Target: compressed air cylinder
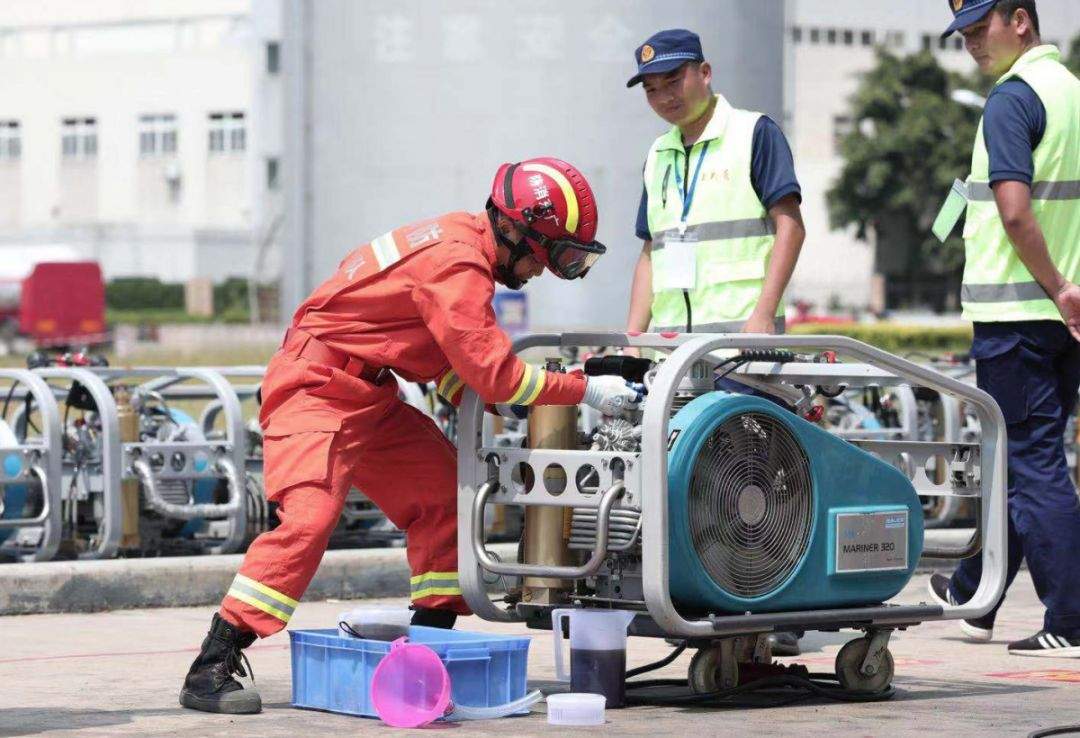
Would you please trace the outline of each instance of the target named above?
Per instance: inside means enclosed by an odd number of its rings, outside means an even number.
[[[524,554],[525,563],[564,566],[571,564],[571,553],[568,546],[572,508],[552,506],[530,506],[525,508]],[[527,442],[530,448],[564,449],[572,450],[577,448],[577,406],[535,406],[530,408]],[[526,577],[523,584],[522,600],[527,603],[540,604],[557,604],[565,601],[564,593],[570,583],[561,579]],[[549,468],[543,471],[543,478],[534,480],[534,485],[543,485],[549,489],[566,487],[567,481],[565,470]],[[558,363],[549,361],[548,370],[559,370]]]
[[[139,482],[134,479],[124,479],[121,483],[122,530],[119,545],[121,550],[140,549],[141,541],[139,530],[140,505]],[[119,435],[121,442],[137,442],[139,438],[139,417],[131,402],[131,396],[127,387],[119,387],[114,390],[114,398],[117,410]]]

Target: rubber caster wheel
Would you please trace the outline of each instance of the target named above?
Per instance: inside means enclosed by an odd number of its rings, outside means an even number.
[[[863,673],[862,668],[871,641],[866,637],[853,640],[844,645],[837,654],[835,666],[837,676],[842,687],[850,691],[879,692],[885,690],[891,683],[895,673],[894,659],[888,648],[883,649],[873,674]]]
[[[739,666],[732,649],[728,644],[719,646],[699,649],[691,659],[688,680],[692,691],[696,694],[704,694],[732,688],[738,685],[739,675]]]

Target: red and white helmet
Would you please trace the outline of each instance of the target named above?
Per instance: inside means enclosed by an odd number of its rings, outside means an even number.
[[[596,203],[592,190],[582,173],[567,162],[551,157],[542,157],[500,166],[495,176],[489,203],[525,229],[524,241],[534,257],[555,274],[564,279],[582,278],[601,255],[606,252],[606,247],[595,240],[598,219]]]

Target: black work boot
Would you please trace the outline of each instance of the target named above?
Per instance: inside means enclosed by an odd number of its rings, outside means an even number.
[[[445,629],[453,629],[457,617],[456,613],[448,610],[419,607],[413,607],[414,611],[411,620],[411,625],[422,626]]]
[[[261,697],[254,688],[246,688],[232,676],[247,676],[251,668],[248,662],[246,671],[244,665],[248,661],[240,650],[252,644],[257,636],[253,633],[239,630],[215,612],[210,630],[202,644],[201,650],[186,676],[179,700],[181,705],[188,708],[208,712],[238,714],[257,713],[261,711]]]

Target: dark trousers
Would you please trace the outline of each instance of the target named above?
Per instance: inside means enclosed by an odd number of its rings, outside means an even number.
[[[1067,638],[1080,638],[1080,501],[1067,465],[1063,435],[1080,386],[1080,344],[1071,337],[1064,325],[1055,321],[1028,321],[975,324],[972,354],[976,361],[977,385],[993,397],[1000,406],[1008,428],[1008,531],[1007,590],[1025,558],[1038,596],[1046,608],[1044,630]],[[957,601],[965,601],[973,595],[981,575],[981,556],[963,560],[951,579],[951,590]],[[999,601],[989,616],[993,618],[1003,602]]]

